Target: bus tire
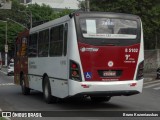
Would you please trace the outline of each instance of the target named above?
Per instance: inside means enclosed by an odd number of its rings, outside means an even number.
[[[23,73],[21,76],[21,84],[22,94],[27,95],[31,94],[30,93],[30,88],[26,87],[24,77]]]
[[[98,103],[103,102],[107,102],[112,98],[108,96],[106,97],[97,97],[91,96],[91,101]]]
[[[44,99],[46,102],[47,103],[49,104],[53,102],[52,101],[51,89],[49,79],[46,75],[44,79],[43,92]]]

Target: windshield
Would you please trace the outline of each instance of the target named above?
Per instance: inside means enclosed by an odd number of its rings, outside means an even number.
[[[137,37],[137,21],[124,19],[120,19],[102,18],[87,18],[83,19],[80,19],[80,26],[83,38],[101,38],[118,39],[136,39]]]

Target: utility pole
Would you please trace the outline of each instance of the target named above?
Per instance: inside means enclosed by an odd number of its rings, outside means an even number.
[[[6,23],[6,34],[5,39],[6,37],[5,46],[5,66],[8,66],[8,50],[7,37],[7,21]]]
[[[90,10],[90,0],[86,0],[85,3],[86,1],[86,11],[89,12]]]

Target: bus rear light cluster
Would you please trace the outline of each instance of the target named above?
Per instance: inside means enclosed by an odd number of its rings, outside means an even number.
[[[81,81],[81,74],[79,64],[75,62],[72,60],[70,60],[70,79],[77,81]]]
[[[138,67],[136,80],[144,79],[143,78],[143,73],[144,65],[144,61],[141,62],[141,64],[140,62]]]

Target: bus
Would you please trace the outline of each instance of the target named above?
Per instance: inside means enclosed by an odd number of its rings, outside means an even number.
[[[25,31],[19,34],[16,41],[15,60],[15,69],[14,78],[15,84],[21,85],[22,93],[26,95],[30,93],[31,90],[35,90],[43,92],[44,98],[47,103],[55,102],[60,99],[71,97],[85,97],[90,98],[91,101],[100,102],[107,102],[114,96],[128,96],[138,94],[142,92],[143,84],[143,70],[144,56],[143,33],[141,18],[135,15],[121,13],[99,12],[79,12],[79,11],[45,23]]]

